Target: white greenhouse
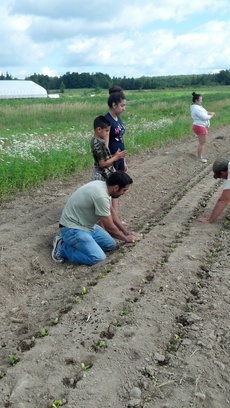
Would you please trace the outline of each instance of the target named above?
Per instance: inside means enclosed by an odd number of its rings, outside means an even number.
[[[47,98],[47,92],[44,88],[32,81],[26,80],[0,80],[0,99],[7,99],[30,98]]]

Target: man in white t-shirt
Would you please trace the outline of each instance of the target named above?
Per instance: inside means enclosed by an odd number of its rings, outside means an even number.
[[[230,163],[228,159],[224,158],[220,158],[214,161],[213,168],[214,175],[212,176],[216,179],[221,178],[227,181],[225,182],[224,186],[223,191],[216,204],[215,205],[209,218],[199,218],[198,221],[205,223],[213,223],[227,206],[230,201]]]

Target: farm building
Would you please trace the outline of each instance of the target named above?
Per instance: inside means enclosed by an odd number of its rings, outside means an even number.
[[[7,99],[30,98],[47,98],[47,92],[44,88],[32,81],[26,80],[0,80],[0,99]]]

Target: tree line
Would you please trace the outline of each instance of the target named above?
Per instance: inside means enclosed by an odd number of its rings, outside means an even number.
[[[97,90],[103,89],[107,89],[114,84],[121,86],[125,90],[148,90],[174,88],[186,88],[191,87],[195,88],[207,86],[230,85],[230,70],[222,70],[217,73],[210,74],[162,76],[148,77],[150,76],[143,76],[139,78],[115,77],[111,77],[107,74],[100,73],[83,73],[69,72],[59,77],[55,76],[53,77],[36,73],[24,79],[33,81],[47,90],[47,92],[54,90],[62,92],[66,89],[76,89],[85,88]],[[17,80],[7,73],[6,75],[0,74],[0,80]]]

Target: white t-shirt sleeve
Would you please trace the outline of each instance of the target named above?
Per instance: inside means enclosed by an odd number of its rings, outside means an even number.
[[[230,161],[228,164],[228,178],[225,183],[224,186],[223,190],[225,190],[230,189]]]

